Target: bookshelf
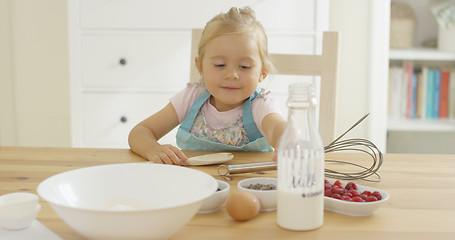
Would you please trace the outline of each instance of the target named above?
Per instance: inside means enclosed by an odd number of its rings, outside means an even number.
[[[427,63],[432,61],[441,62],[454,62],[453,64],[455,65],[455,53],[444,52],[433,48],[409,48],[407,49],[390,49],[389,56],[389,61],[402,61],[406,60],[411,61],[421,61]]]
[[[434,48],[410,48],[406,49],[390,49],[389,56],[390,66],[401,66],[405,60],[413,63],[415,69],[419,69],[424,66],[428,67],[443,68],[450,68],[455,69],[455,53],[441,51]],[[416,118],[410,119],[404,118],[388,117],[387,131],[436,131],[434,132],[446,131],[455,132],[455,119],[438,118],[430,119],[422,119]]]
[[[449,146],[455,144],[455,118],[420,118],[388,117],[387,124],[387,152],[396,153],[455,153],[455,150],[442,146]],[[389,56],[389,62],[390,66],[402,66],[405,61],[412,62],[414,69],[421,69],[422,67],[437,68],[444,68],[455,69],[455,53],[441,51],[434,48],[409,48],[407,49],[390,49]]]
[[[389,117],[388,124],[388,131],[411,131],[432,132],[455,132],[455,119],[397,119],[390,119]]]
[[[420,114],[415,114],[416,117],[412,118],[409,115],[403,116],[403,105],[400,106],[401,111],[397,118],[397,112],[392,111],[397,99],[406,99],[407,103],[411,99],[408,95],[404,94],[397,98],[391,99],[391,91],[389,91],[389,112],[387,120],[387,152],[392,153],[455,153],[455,149],[448,147],[455,144],[455,118],[450,116],[446,117],[442,117],[435,115],[429,117],[421,112],[429,108],[420,109]],[[423,77],[423,69],[442,70],[450,69],[450,74],[454,73],[455,65],[455,52],[447,52],[439,50],[435,47],[422,47],[432,42],[437,42],[439,27],[431,11],[433,0],[427,0],[418,1],[412,0],[392,0],[392,2],[404,2],[409,4],[413,8],[416,18],[416,23],[413,36],[412,48],[394,49],[393,47],[389,52],[389,65],[395,67],[399,66],[404,67],[406,62],[412,64],[414,70],[420,71]],[[427,87],[430,85],[424,84],[418,80],[417,83]],[[428,96],[429,89],[421,88],[426,90]],[[389,90],[392,84],[389,80]],[[414,89],[408,86],[406,90]],[[420,99],[420,107],[423,103]],[[449,96],[450,94],[450,85],[449,87]],[[392,78],[392,74],[388,77]]]

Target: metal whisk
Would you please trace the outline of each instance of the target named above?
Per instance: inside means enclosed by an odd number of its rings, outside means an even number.
[[[370,114],[368,113],[361,118],[346,131],[328,145],[324,147],[325,153],[334,152],[349,151],[360,152],[368,154],[373,161],[370,167],[367,167],[347,161],[328,159],[324,160],[327,162],[351,165],[361,169],[356,172],[342,172],[333,170],[326,168],[325,171],[325,176],[331,178],[343,180],[355,180],[359,179],[367,181],[378,182],[382,179],[377,172],[383,161],[383,153],[369,140],[360,138],[341,140],[341,138],[363,121]],[[230,165],[220,165],[218,168],[218,174],[227,180],[230,180],[229,174],[263,171],[272,170],[276,170],[277,163],[273,161],[266,162],[261,162]],[[369,178],[373,175],[377,177],[374,179]]]

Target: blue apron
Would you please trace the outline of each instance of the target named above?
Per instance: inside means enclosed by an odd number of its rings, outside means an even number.
[[[224,143],[208,141],[195,136],[190,133],[193,124],[201,108],[211,95],[206,89],[198,97],[191,107],[185,119],[177,131],[176,139],[178,147],[183,150],[193,150],[216,151],[273,151],[273,149],[270,145],[265,137],[261,134],[254,121],[252,112],[251,101],[258,95],[258,91],[256,90],[243,105],[242,110],[242,121],[246,132],[250,142],[244,145],[240,146],[229,145]]]

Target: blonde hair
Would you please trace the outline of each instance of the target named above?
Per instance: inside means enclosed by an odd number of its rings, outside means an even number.
[[[251,8],[247,7],[241,8],[233,7],[226,13],[221,13],[217,15],[207,23],[202,33],[198,48],[198,53],[199,59],[203,59],[205,52],[205,48],[208,42],[217,37],[224,34],[230,34],[235,33],[248,34],[256,39],[262,63],[262,68],[269,72],[272,66],[270,57],[268,53],[268,41],[262,24],[256,20],[255,13]]]

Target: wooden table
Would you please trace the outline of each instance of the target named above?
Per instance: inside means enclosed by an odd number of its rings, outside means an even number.
[[[276,212],[260,212],[257,217],[245,222],[237,222],[230,218],[224,208],[213,214],[198,214],[184,227],[171,238],[174,239],[323,239],[455,239],[455,155],[430,155],[386,154],[383,165],[379,172],[383,180],[378,183],[355,181],[356,183],[382,189],[390,194],[390,199],[370,217],[353,217],[336,213],[325,211],[324,225],[316,230],[300,232],[282,229],[276,223]],[[60,172],[90,166],[115,163],[140,162],[144,160],[126,149],[88,149],[0,147],[0,195],[15,192],[27,192],[36,193],[37,186],[44,179]],[[45,201],[41,200],[42,209],[38,216],[38,220],[64,239],[83,239],[63,222]],[[233,164],[252,162],[270,161],[272,153],[242,152],[234,152],[234,159],[228,163]],[[368,166],[372,163],[365,154],[331,153],[327,157],[357,162]],[[232,192],[237,190],[236,184],[241,179],[257,176],[276,176],[276,170],[260,173],[249,173],[233,175],[233,179],[230,183]],[[216,172],[216,166],[195,167],[209,173],[217,179],[221,179]],[[194,156],[208,152],[186,151],[187,156]],[[337,166],[326,164],[326,168],[336,168]]]

